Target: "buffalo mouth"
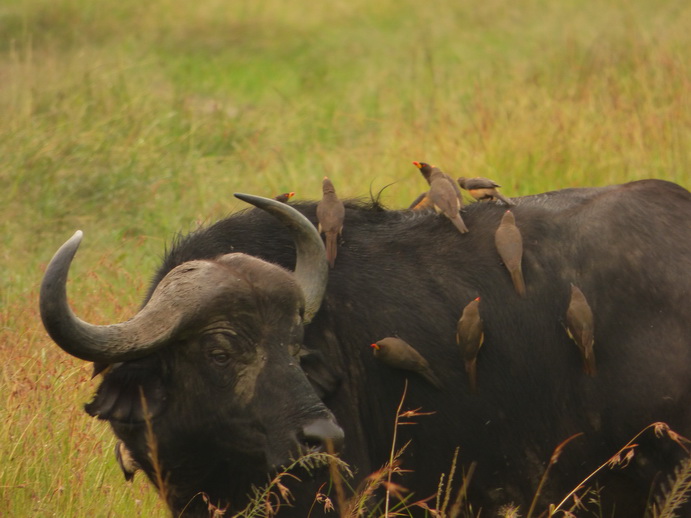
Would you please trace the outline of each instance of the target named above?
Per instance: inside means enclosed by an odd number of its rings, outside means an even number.
[[[279,438],[272,434],[264,435],[266,440],[263,457],[267,471],[274,472],[294,463],[300,458],[316,453],[338,454],[343,450],[344,442],[344,432],[331,416],[317,418],[300,427],[297,432],[286,435],[280,434]]]

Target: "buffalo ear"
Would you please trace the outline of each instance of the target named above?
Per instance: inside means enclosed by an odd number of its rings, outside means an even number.
[[[153,360],[147,358],[123,363],[115,364],[104,374],[104,378],[97,390],[93,400],[85,405],[85,411],[90,415],[99,419],[130,424],[139,424],[145,422],[145,416],[152,418],[160,414],[163,409],[166,397],[166,393],[162,379],[160,368]]]
[[[325,400],[335,393],[341,384],[342,380],[342,376],[334,371],[329,365],[320,351],[306,349],[302,349],[299,354],[300,366],[305,373],[310,383],[320,399]]]

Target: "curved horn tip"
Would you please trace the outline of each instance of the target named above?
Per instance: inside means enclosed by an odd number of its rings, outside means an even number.
[[[84,234],[82,230],[76,230],[74,234],[68,239],[67,243],[71,242],[75,242],[78,244],[80,243],[82,239]]]
[[[73,235],[68,241],[69,242],[76,242],[76,244],[80,244],[84,234],[82,230],[77,230]]]
[[[76,251],[79,247],[83,238],[83,230],[77,230],[68,240],[63,243],[54,255],[49,264],[48,267],[50,269],[53,263],[58,257],[67,256],[71,258],[75,256]]]
[[[291,206],[273,199],[241,193],[234,193],[235,197],[268,212],[279,219],[291,232],[296,245],[297,257],[295,271],[296,278],[306,298],[306,305],[304,322],[308,324],[319,309],[325,293],[328,276],[328,264],[324,244],[314,224],[309,221],[306,216]]]
[[[256,201],[263,201],[269,199],[262,197],[258,196],[244,193],[234,193],[234,196],[239,199],[243,201],[251,204],[254,205]]]

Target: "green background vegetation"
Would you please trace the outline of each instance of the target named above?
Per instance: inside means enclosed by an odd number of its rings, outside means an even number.
[[[77,314],[101,324],[133,315],[166,244],[177,231],[185,232],[243,207],[231,194],[237,191],[269,195],[293,189],[299,198],[319,198],[321,177],[330,175],[341,197],[365,196],[389,184],[382,199],[391,208],[405,207],[426,185],[411,160],[432,161],[454,176],[487,176],[503,184],[505,195],[514,196],[567,187],[603,185],[650,177],[667,179],[691,188],[691,8],[687,0],[544,1],[350,0],[346,1],[214,0],[3,0],[0,9],[0,265],[0,516],[164,516],[164,509],[141,476],[126,485],[112,455],[113,438],[105,425],[87,417],[80,408],[95,388],[88,366],[58,351],[45,336],[37,311],[37,291],[43,269],[57,247],[78,228],[86,235],[71,275],[70,296]]]

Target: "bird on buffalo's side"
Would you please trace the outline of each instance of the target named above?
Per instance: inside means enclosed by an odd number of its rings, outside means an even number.
[[[402,339],[395,337],[388,337],[371,344],[375,358],[380,361],[394,368],[415,372],[419,374],[430,383],[437,388],[441,388],[441,382],[434,372],[426,359],[414,348]]]
[[[274,197],[274,199],[283,203],[287,203],[287,201],[295,195],[295,192],[287,192],[278,195]]]
[[[579,348],[583,361],[583,367],[585,374],[591,377],[595,376],[596,372],[594,349],[594,318],[592,310],[583,292],[575,285],[571,283],[571,291],[570,300],[566,315],[566,329],[569,336],[576,344]]]
[[[437,212],[443,213],[456,227],[462,233],[466,233],[468,230],[460,215],[460,210],[462,206],[460,191],[457,185],[453,182],[449,176],[444,173],[438,168],[423,162],[412,162],[418,167],[430,186],[427,196]]]
[[[316,210],[316,214],[318,222],[318,232],[325,234],[325,246],[327,259],[331,268],[334,267],[337,253],[338,239],[342,232],[344,222],[345,212],[344,204],[337,196],[333,184],[328,177],[324,177],[322,186],[323,196],[318,203]]]
[[[504,215],[495,233],[495,246],[505,266],[510,273],[515,290],[521,297],[525,297],[526,289],[522,269],[523,242],[521,233],[516,225],[514,214],[508,209]]]
[[[478,201],[488,201],[499,200],[509,206],[515,205],[512,201],[498,192],[497,188],[502,186],[487,178],[479,177],[470,178],[460,177],[457,180],[460,187],[466,190]]]
[[[122,441],[117,441],[115,445],[115,453],[116,459],[125,477],[126,481],[131,481],[137,471],[141,469],[139,465],[133,458],[129,450]]]
[[[478,297],[465,306],[457,325],[456,340],[461,349],[465,363],[465,369],[468,374],[471,392],[475,394],[477,387],[477,357],[483,342],[484,336],[483,323],[479,309],[480,297]]]

